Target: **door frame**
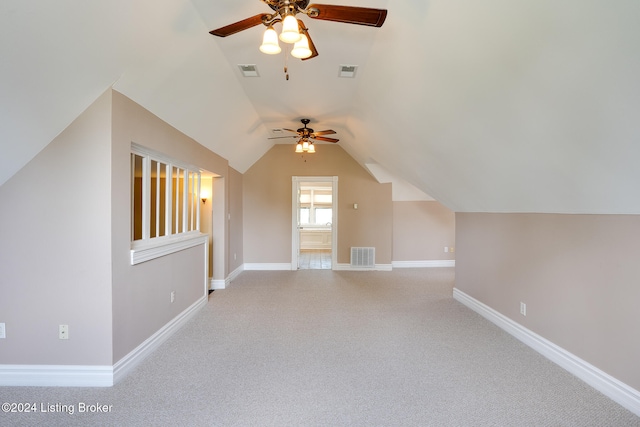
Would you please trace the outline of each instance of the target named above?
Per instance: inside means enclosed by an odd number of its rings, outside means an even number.
[[[328,182],[332,183],[332,216],[331,239],[331,269],[334,270],[337,264],[337,250],[338,210],[338,176],[292,176],[292,247],[291,270],[298,270],[299,264],[300,239],[299,226],[299,204],[300,182]]]

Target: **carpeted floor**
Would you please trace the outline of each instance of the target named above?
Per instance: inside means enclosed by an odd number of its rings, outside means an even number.
[[[0,425],[211,426],[640,426],[640,419],[451,298],[455,271],[447,268],[426,269],[398,269],[391,272],[342,272],[319,270],[243,272],[227,289],[211,293],[208,305],[120,383],[111,388],[62,388],[0,387],[0,402],[39,402],[74,406],[75,413],[0,414]],[[79,403],[112,405],[109,413],[78,414]]]

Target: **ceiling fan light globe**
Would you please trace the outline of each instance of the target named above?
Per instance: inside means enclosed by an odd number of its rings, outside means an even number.
[[[316,152],[313,144],[309,144],[308,151],[308,153],[314,153]]]
[[[296,148],[295,152],[298,153],[302,153],[303,151],[302,144],[298,143],[296,146]]]
[[[312,52],[309,47],[308,39],[306,36],[302,36],[300,40],[294,44],[294,46],[291,52],[291,55],[297,58],[303,59],[311,56]]]
[[[303,141],[302,146],[302,150],[304,151],[308,151],[309,147],[309,145],[308,141]]]
[[[294,15],[286,15],[283,21],[283,28],[281,33],[279,37],[281,41],[288,43],[294,43],[300,40],[302,36],[299,32],[298,22]]]
[[[278,37],[276,32],[272,27],[268,27],[263,36],[263,41],[260,47],[260,51],[266,54],[277,54],[281,52],[281,49],[278,43]]]

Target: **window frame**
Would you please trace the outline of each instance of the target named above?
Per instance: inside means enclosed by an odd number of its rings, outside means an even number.
[[[132,265],[147,261],[208,242],[208,236],[200,232],[201,207],[199,202],[201,187],[201,168],[171,158],[161,153],[132,142],[130,152],[131,172],[131,204],[130,237],[131,241],[130,252]],[[142,156],[142,196],[141,219],[142,235],[140,239],[134,240],[134,222],[135,196],[134,192],[135,180],[135,156]],[[156,162],[156,174],[164,169],[165,176],[164,201],[164,231],[161,235],[159,222],[161,205],[160,200],[160,186],[158,178],[154,190],[151,183],[152,172],[151,168],[152,162]],[[173,189],[174,173],[175,169],[182,175],[179,179],[183,181],[182,196],[174,197]],[[151,237],[151,204],[153,191],[155,191],[155,204],[156,225],[155,236]],[[179,214],[173,215],[172,208],[182,212],[181,224],[177,223]]]
[[[316,188],[312,186],[309,186],[303,189],[301,189],[299,205],[300,204],[299,210],[300,208],[299,218],[303,217],[301,213],[303,209],[309,209],[309,222],[303,222],[300,219],[300,226],[304,228],[330,228],[331,226],[326,223],[317,223],[316,209],[328,209],[333,210],[333,200],[328,202],[324,201],[318,201],[316,196],[323,196],[327,190],[323,188]],[[303,192],[309,196],[309,201],[302,201]],[[333,223],[333,211],[331,215],[332,219],[329,224]],[[330,194],[332,198],[334,196]],[[321,194],[316,194],[317,192]]]

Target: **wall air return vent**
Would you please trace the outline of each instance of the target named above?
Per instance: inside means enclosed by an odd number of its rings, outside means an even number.
[[[371,269],[375,267],[375,247],[351,247],[351,267],[358,268],[371,268]]]
[[[259,75],[257,67],[255,64],[239,64],[238,66],[242,73],[244,77],[259,77]]]
[[[358,65],[340,65],[339,70],[339,77],[344,78],[354,78],[356,74],[357,69]]]

